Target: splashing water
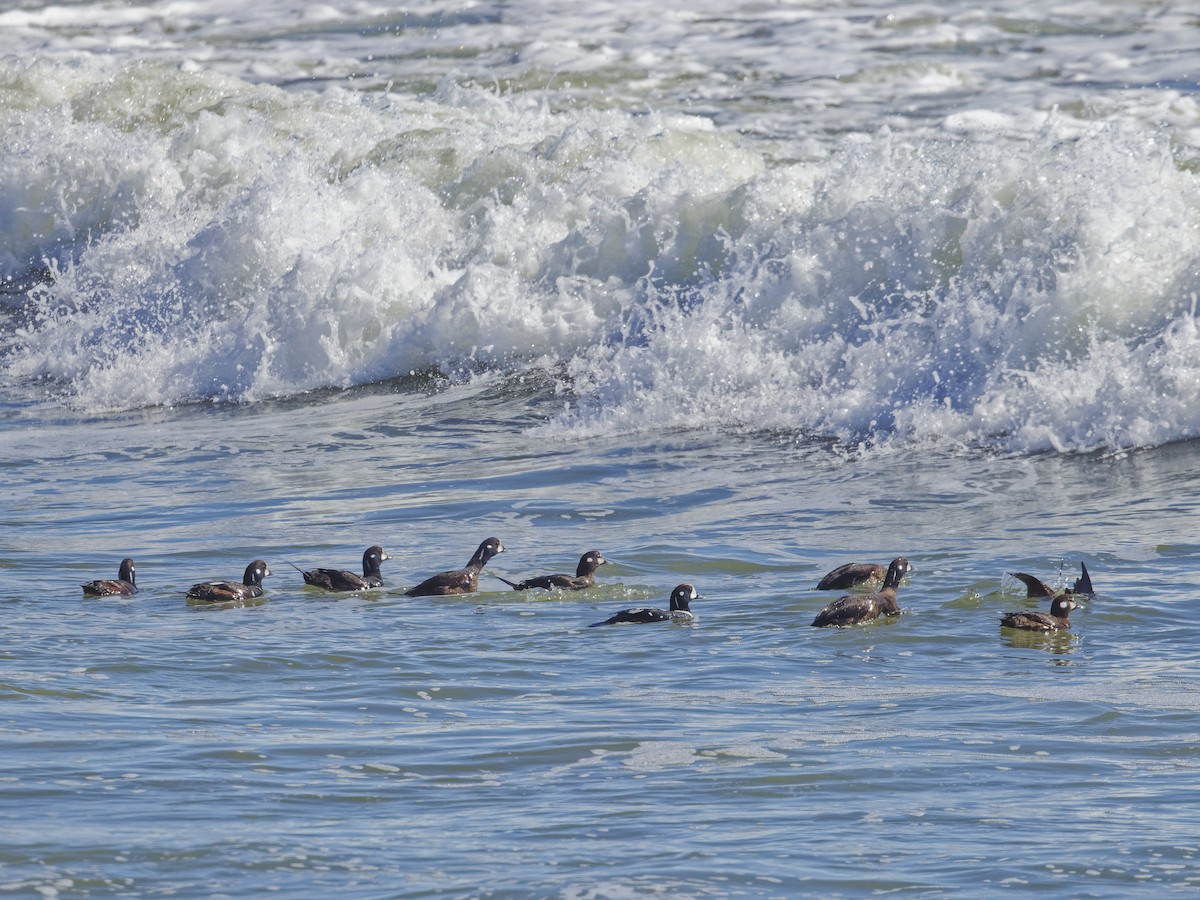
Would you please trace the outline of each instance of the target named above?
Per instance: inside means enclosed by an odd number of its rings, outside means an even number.
[[[23,99],[8,106],[0,211],[10,241],[0,264],[11,283],[45,274],[19,306],[3,362],[8,380],[50,382],[76,407],[100,410],[216,399],[243,401],[366,383],[431,369],[448,374],[536,369],[559,373],[575,403],[543,428],[550,436],[699,425],[826,435],[849,444],[979,442],[1019,451],[1115,448],[1158,444],[1200,434],[1200,374],[1193,317],[1199,252],[1196,174],[1174,159],[1168,136],[1131,123],[1092,125],[1052,116],[1026,132],[1003,135],[986,123],[933,133],[849,135],[815,156],[794,153],[790,142],[731,137],[703,118],[592,109],[552,110],[533,98],[443,84],[431,97],[291,93],[215,74],[144,63],[117,68],[43,63],[25,71],[9,61],[5,77]]]

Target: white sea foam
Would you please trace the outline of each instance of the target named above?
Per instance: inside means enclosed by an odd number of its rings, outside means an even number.
[[[1095,92],[1095,114],[1059,111],[1034,95],[1119,71],[1172,80],[1168,38],[1141,59],[1131,49],[1146,23],[1117,22],[1103,50],[1068,19],[1056,20],[1049,62],[1021,55],[1022,35],[995,14],[901,8],[873,20],[801,11],[737,10],[707,22],[678,12],[622,29],[616,8],[578,12],[597,40],[570,42],[566,23],[531,8],[454,13],[438,4],[402,16],[368,4],[329,8],[286,29],[234,6],[177,3],[140,6],[135,21],[90,3],[84,28],[72,33],[50,7],[2,14],[18,40],[42,41],[34,60],[4,60],[0,184],[0,271],[12,284],[51,271],[30,293],[2,361],[8,383],[46,379],[77,407],[104,410],[214,398],[247,401],[437,369],[449,374],[538,368],[565,375],[578,402],[542,429],[550,436],[702,425],[829,435],[850,445],[953,441],[1023,450],[1084,450],[1157,444],[1200,434],[1200,366],[1193,312],[1200,278],[1200,207],[1194,163],[1200,114],[1192,97],[1171,88]],[[435,92],[280,89],[306,72],[340,77],[384,47],[384,33],[402,71],[451,36],[462,41],[464,66],[516,90],[464,86],[446,77]],[[990,62],[943,52],[945,41],[1011,49],[1006,65],[1059,67],[1059,80],[997,78]],[[86,41],[120,34],[154,49],[93,55]],[[746,76],[761,99],[728,81],[757,52],[764,72]],[[678,86],[695,77],[703,115],[686,114]],[[252,59],[239,48],[266,28],[275,43]],[[808,62],[795,62],[784,38],[810,42]],[[665,89],[673,111],[652,111],[645,98]],[[501,64],[486,40],[520,48]],[[359,78],[382,88],[387,71]],[[176,46],[166,35],[200,34]],[[670,50],[684,41],[690,63]]]
[[[1163,136],[1103,126],[1063,141],[1051,126],[1027,141],[990,144],[953,141],[873,141],[833,161],[810,192],[787,172],[771,171],[745,185],[740,213],[748,227],[730,242],[731,260],[720,276],[698,287],[702,300],[668,308],[643,343],[604,347],[575,359],[572,370],[589,399],[570,426],[599,429],[702,422],[829,433],[844,440],[994,441],[1019,449],[1082,449],[1151,445],[1196,434],[1200,424],[1200,367],[1193,314],[1200,283],[1197,178],[1175,166]]]
[[[638,279],[662,260],[657,234],[670,229],[689,242],[713,241],[710,219],[723,211],[696,205],[691,198],[724,192],[762,167],[757,154],[732,148],[704,119],[634,116],[613,112],[551,113],[538,103],[452,87],[428,101],[312,98],[144,64],[117,72],[42,65],[12,77],[27,84],[59,81],[56,98],[22,122],[22,144],[8,153],[25,163],[5,170],[0,202],[14,239],[2,264],[13,278],[47,260],[55,277],[34,295],[39,316],[9,363],[10,375],[50,377],[66,385],[76,403],[101,409],[213,397],[250,400],[322,386],[361,383],[438,365],[452,372],[467,363],[499,367],[542,357],[570,359],[577,349],[601,340],[632,301]],[[706,250],[686,245],[677,265]],[[149,110],[130,102],[147,95],[157,99]]]

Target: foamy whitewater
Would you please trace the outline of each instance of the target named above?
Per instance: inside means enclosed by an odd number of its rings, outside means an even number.
[[[569,900],[838,897],[1193,896],[1199,883],[1200,547],[1200,16],[1187,4],[754,0],[460,0],[17,0],[0,6],[0,894],[41,897],[542,898]],[[896,616],[840,630],[810,626],[836,594],[815,587],[835,565],[909,559]],[[1049,610],[1014,573],[1064,588],[1086,568],[1095,587],[1053,634],[1000,627],[1006,613]],[[463,566],[490,536],[505,544],[469,596],[407,597],[429,575]],[[386,550],[380,589],[329,595],[302,580],[313,567],[355,570],[372,545]],[[665,605],[680,583],[698,590],[692,621],[591,628],[623,609]],[[197,582],[237,580],[254,560],[271,568],[259,599],[209,604],[185,596]],[[580,592],[512,591],[505,582],[569,572],[593,548],[610,560]],[[137,595],[95,599],[80,585],[117,576],[123,558],[136,560]]]
[[[3,366],[8,387],[39,384],[79,410],[117,410],[211,399],[249,401],[424,373],[551,372],[572,404],[546,430],[564,436],[701,424],[830,436],[848,444],[955,442],[1024,451],[1149,447],[1200,434],[1200,349],[1194,315],[1200,270],[1197,103],[1192,76],[1195,23],[1181,8],[1086,4],[1047,18],[1036,5],[859,8],[691,6],[653,15],[633,4],[594,4],[572,13],[551,4],[326,5],[153,3],[140,6],[28,4],[0,15],[10,54],[3,61],[0,266],[10,287]]]

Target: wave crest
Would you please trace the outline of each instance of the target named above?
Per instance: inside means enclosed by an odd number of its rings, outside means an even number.
[[[583,109],[554,112],[528,98],[444,84],[429,98],[295,93],[165,66],[37,65],[37,78],[10,60],[6,83],[16,86],[1,138],[0,219],[8,239],[0,267],[11,282],[48,273],[23,299],[22,322],[2,357],[9,380],[50,380],[76,406],[97,411],[216,398],[243,401],[382,380],[416,371],[545,370],[564,373],[575,403],[542,429],[549,434],[707,426],[824,435],[853,446],[951,442],[1029,451],[1116,448],[1167,442],[1200,434],[1200,397],[1194,321],[1200,251],[1196,174],[1175,163],[1168,138],[1140,127],[1050,121],[1027,134],[977,139],[957,120],[941,132],[844,137],[824,156],[799,158],[787,144],[733,138],[702,119]],[[130,107],[129,97],[155,96],[156,103]]]

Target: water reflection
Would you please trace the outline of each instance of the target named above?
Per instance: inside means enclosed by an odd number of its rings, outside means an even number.
[[[1078,646],[1077,635],[1069,631],[1043,632],[1022,630],[1007,628],[1001,628],[1000,633],[1007,645],[1015,649],[1036,649],[1059,655],[1065,655],[1074,653]]]

